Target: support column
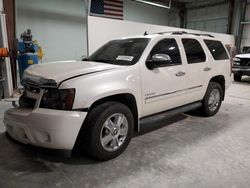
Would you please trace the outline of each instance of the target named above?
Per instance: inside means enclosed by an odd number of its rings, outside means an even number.
[[[247,2],[247,0],[238,0],[236,1],[235,1],[233,13],[232,25],[231,30],[231,34],[235,35],[236,42],[235,44],[237,49],[237,53],[238,53],[242,50],[240,48],[241,46],[241,41],[243,29],[244,25],[240,23],[245,20],[245,14]]]
[[[16,72],[16,51],[15,46],[16,46],[15,42],[16,37],[15,28],[15,0],[3,0],[3,7],[4,13],[6,16],[6,23],[8,39],[8,43],[9,49],[12,53],[12,58],[10,59],[11,63],[12,79],[13,83],[13,87],[16,88],[17,75]]]

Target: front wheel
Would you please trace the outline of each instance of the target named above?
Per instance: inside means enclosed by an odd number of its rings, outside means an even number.
[[[105,161],[113,158],[121,154],[127,147],[129,143],[132,136],[134,123],[133,115],[128,107],[123,104],[116,102],[106,102],[92,109],[85,122],[83,126],[87,126],[84,133],[84,144],[85,149],[92,157],[96,159]]]
[[[202,114],[207,117],[209,117],[215,115],[219,110],[221,105],[223,93],[223,91],[220,84],[219,84],[215,82],[210,82],[207,89],[205,96],[202,102],[203,102],[202,110]]]

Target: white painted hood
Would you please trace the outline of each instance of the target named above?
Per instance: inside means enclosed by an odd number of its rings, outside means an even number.
[[[58,83],[64,80],[75,76],[87,74],[96,73],[100,71],[103,71],[121,67],[121,66],[104,63],[95,62],[87,61],[78,61],[80,62],[72,61],[63,61],[65,62],[49,63],[45,63],[41,64],[33,65],[26,69],[24,74],[24,78],[28,78],[31,80],[36,81],[40,79],[40,78],[49,79],[53,80]]]

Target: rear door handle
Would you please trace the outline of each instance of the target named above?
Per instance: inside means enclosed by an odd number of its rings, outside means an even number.
[[[205,71],[210,71],[212,69],[210,67],[206,67],[202,70]]]
[[[175,74],[177,77],[183,76],[187,73],[180,71]]]

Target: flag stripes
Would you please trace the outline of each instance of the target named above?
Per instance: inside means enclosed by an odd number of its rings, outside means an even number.
[[[101,16],[109,18],[119,19],[123,19],[123,0],[93,0],[91,1],[90,10],[90,15]]]

